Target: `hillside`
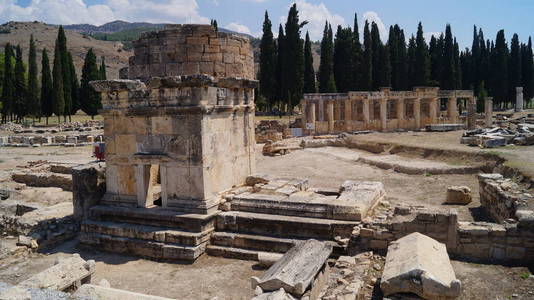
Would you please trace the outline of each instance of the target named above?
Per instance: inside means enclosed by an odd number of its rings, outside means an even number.
[[[128,65],[128,59],[132,52],[124,50],[121,42],[107,41],[102,41],[70,30],[66,30],[67,41],[69,50],[72,54],[78,77],[80,77],[83,64],[84,58],[88,50],[92,48],[98,58],[102,56],[106,57],[106,63],[108,74],[108,78],[118,78],[118,70]],[[0,51],[3,51],[5,44],[9,42],[14,45],[20,44],[22,48],[25,62],[29,51],[29,45],[30,35],[33,34],[38,51],[37,60],[40,69],[41,51],[44,47],[48,50],[50,58],[52,61],[55,42],[57,35],[57,27],[38,22],[10,22],[0,26]]]

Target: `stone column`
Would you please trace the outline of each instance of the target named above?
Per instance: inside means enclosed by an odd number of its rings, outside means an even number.
[[[323,99],[319,99],[318,103],[319,107],[318,113],[319,117],[319,121],[325,121],[324,110],[324,101]]]
[[[381,127],[382,131],[386,131],[387,129],[387,99],[380,99],[380,109]]]
[[[353,101],[350,99],[346,99],[345,102],[345,130],[347,131],[351,131],[352,129],[352,107]]]
[[[315,114],[316,104],[314,103],[310,103],[309,106],[309,117],[310,115],[309,123],[311,123],[312,129],[309,130],[310,133],[308,134],[315,134],[316,118],[316,112]]]
[[[397,122],[397,126],[399,129],[403,127],[402,124],[405,118],[405,107],[404,98],[401,98],[397,99],[396,107],[396,111],[397,115],[396,114]]]
[[[518,112],[523,111],[523,87],[516,87],[516,98],[515,111]]]
[[[486,97],[485,100],[485,126],[488,127],[492,127],[493,125],[493,120],[492,116],[493,112],[493,98],[491,97]]]
[[[452,97],[448,98],[447,109],[448,107],[448,115],[451,123],[453,123],[453,124],[458,122],[458,118],[457,101],[456,97]]]
[[[473,97],[472,97],[468,99],[467,110],[467,129],[472,130],[470,129],[475,129],[476,125],[476,99]]]
[[[308,112],[309,106],[306,100],[302,100],[301,102],[302,114],[302,121],[303,131],[306,130],[306,125],[308,122]]]
[[[413,102],[413,110],[415,122],[416,129],[420,129],[421,127],[421,99],[419,98],[415,98]]]
[[[153,188],[157,180],[157,176],[159,168],[158,165],[136,165],[135,170],[136,179],[137,202],[138,207],[146,207],[152,204],[153,199],[154,201]]]
[[[437,100],[440,98],[431,98],[429,104],[429,113],[431,121],[431,124],[435,124],[436,123],[438,118],[437,113],[438,109]]]
[[[363,106],[362,110],[363,116],[364,128],[368,129],[370,121],[370,100],[368,99],[363,99]]]
[[[334,101],[328,101],[327,104],[328,125],[328,133],[334,133]]]

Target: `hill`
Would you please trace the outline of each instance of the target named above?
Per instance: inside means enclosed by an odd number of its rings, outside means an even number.
[[[80,77],[83,64],[84,58],[88,50],[92,48],[98,58],[102,56],[106,57],[106,63],[108,74],[108,78],[118,78],[118,70],[128,65],[128,58],[132,55],[131,51],[125,50],[121,42],[113,41],[106,41],[98,40],[90,36],[86,35],[70,30],[65,30],[67,38],[68,48],[73,57],[74,64],[76,68],[78,77]],[[39,22],[10,22],[0,26],[0,51],[3,51],[4,45],[9,42],[14,45],[20,44],[22,48],[25,62],[27,60],[30,36],[33,33],[38,51],[38,66],[40,69],[41,53],[42,48],[47,48],[51,61],[53,58],[53,52],[58,29],[56,25],[49,25]]]

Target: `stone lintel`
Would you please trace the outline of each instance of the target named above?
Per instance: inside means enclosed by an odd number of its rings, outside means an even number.
[[[117,80],[105,80],[91,81],[90,84],[97,92],[104,93],[109,92],[132,91],[142,91],[147,89],[145,84],[138,80],[131,80],[119,79]]]
[[[113,108],[115,109],[102,109],[98,111],[100,115],[109,117],[113,116],[117,117],[142,116],[153,117],[158,116],[179,115],[186,114],[190,115],[195,114],[209,114],[215,112],[215,113],[234,112],[247,112],[255,109],[255,105],[251,104],[246,105],[211,105],[189,106],[165,107],[159,107],[156,109],[150,109],[150,107],[127,108],[121,109]]]

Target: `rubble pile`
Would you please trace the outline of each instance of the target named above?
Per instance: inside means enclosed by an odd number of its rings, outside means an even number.
[[[534,145],[534,124],[520,123],[522,124],[510,124],[506,127],[483,128],[465,131],[461,139],[461,143],[471,146],[479,146],[485,148],[490,148],[508,145]]]
[[[19,124],[17,124],[10,122],[8,122],[4,124],[0,124],[0,131],[9,131],[22,130],[23,128],[23,126]]]
[[[270,141],[275,142],[281,141],[282,139],[287,138],[291,136],[291,132],[287,124],[285,124],[277,120],[260,120],[256,125],[255,133],[256,137],[256,143],[265,143],[270,140]]]
[[[98,129],[103,128],[103,124],[104,125],[102,120],[86,120],[88,121],[78,122],[64,122],[58,125],[61,131],[67,131],[78,130],[82,128],[94,128]]]

